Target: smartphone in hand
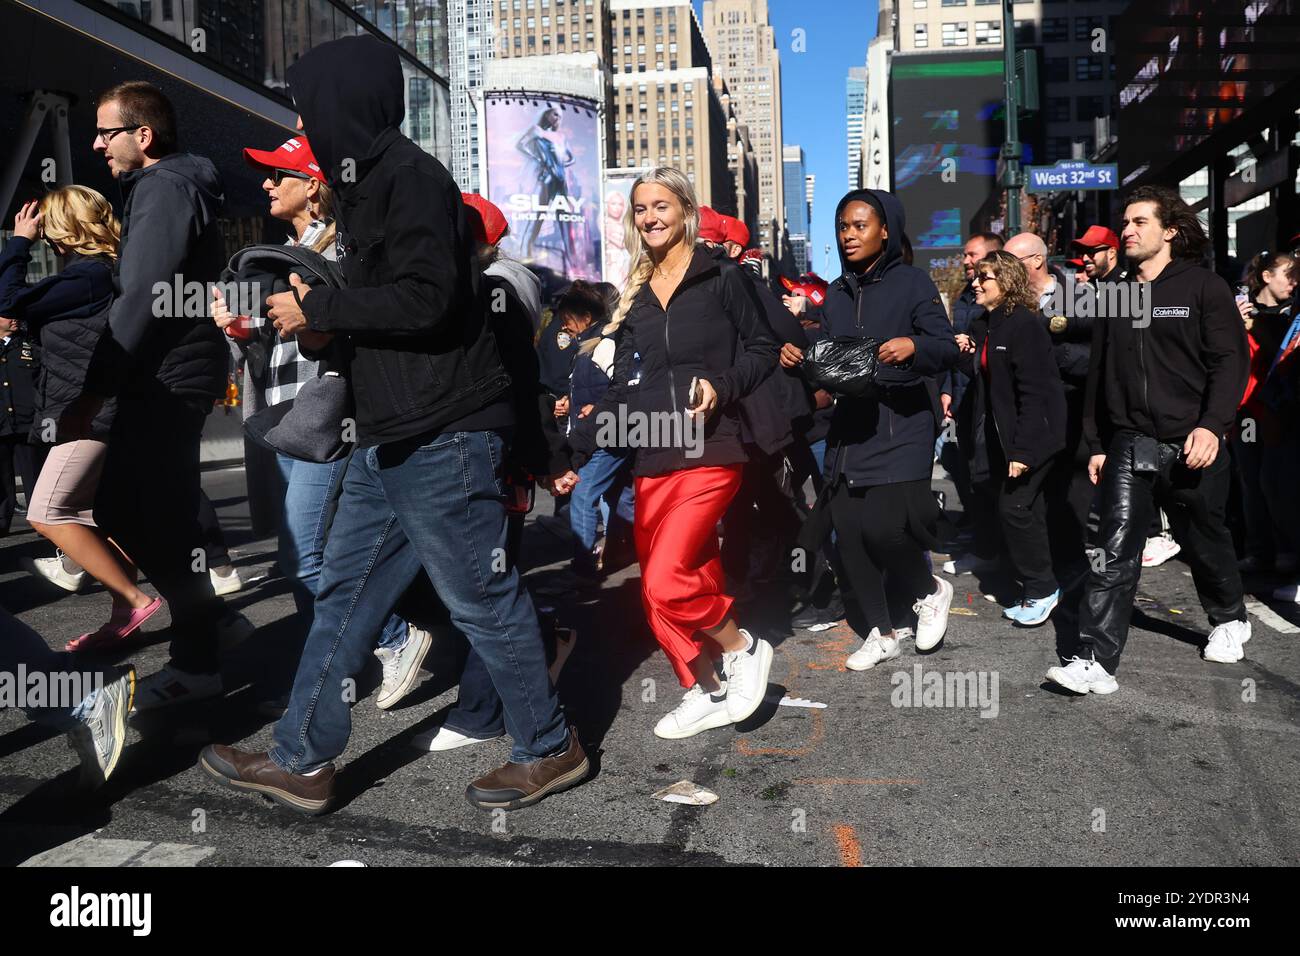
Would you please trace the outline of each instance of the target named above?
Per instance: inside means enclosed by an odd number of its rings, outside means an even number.
[[[698,407],[701,403],[703,398],[698,377],[693,376],[690,383],[687,401],[687,407],[691,409]]]

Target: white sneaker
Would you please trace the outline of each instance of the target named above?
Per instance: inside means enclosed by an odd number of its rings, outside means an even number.
[[[1095,693],[1104,695],[1115,692],[1118,688],[1117,681],[1101,665],[1090,659],[1087,660],[1074,656],[1066,666],[1055,666],[1049,669],[1046,675],[1048,680],[1079,694]]]
[[[1236,663],[1244,658],[1244,644],[1251,638],[1251,626],[1249,621],[1230,621],[1215,627],[1212,631],[1202,656],[1207,661],[1222,663]]]
[[[1142,567],[1156,567],[1161,565],[1177,555],[1181,549],[1180,545],[1167,533],[1163,533],[1147,539],[1144,548],[1141,561]]]
[[[239,592],[243,588],[243,583],[236,569],[232,566],[227,566],[226,573],[221,573],[215,568],[209,569],[209,576],[216,596],[223,596]]]
[[[999,567],[998,559],[984,559],[972,554],[965,554],[945,561],[942,565],[942,571],[947,574],[954,575],[960,575],[995,570]]]
[[[133,666],[127,664],[126,673],[99,690],[89,713],[79,725],[68,733],[68,743],[81,757],[81,787],[92,788],[100,786],[112,775],[124,747],[126,735],[126,717],[132,706],[136,688],[136,672]]]
[[[1272,593],[1274,599],[1280,601],[1292,603],[1300,603],[1300,583],[1294,583],[1277,587]]]
[[[769,643],[752,635],[742,627],[739,631],[750,639],[751,645],[747,651],[724,652],[722,661],[723,671],[726,676],[727,708],[731,722],[739,723],[751,716],[761,704],[766,693],[773,656],[773,649]]]
[[[182,671],[168,664],[159,671],[138,682],[133,712],[139,713],[175,705],[189,703],[220,696],[224,690],[220,674],[194,674]]]
[[[58,556],[46,558],[20,558],[20,565],[30,573],[46,580],[71,593],[75,593],[82,587],[87,574],[83,571],[72,574],[65,569],[61,551]]]
[[[395,651],[388,648],[378,648],[373,652],[383,665],[383,680],[377,699],[377,707],[387,710],[408,694],[413,687],[420,672],[420,667],[432,644],[432,633],[408,623],[407,641]]]
[[[940,578],[932,578],[938,585],[938,590],[915,603],[913,609],[918,615],[918,624],[916,632],[916,648],[920,651],[927,651],[937,646],[942,640],[946,631],[950,607],[954,594],[952,585]]]
[[[733,722],[728,713],[727,701],[728,689],[724,683],[717,694],[708,694],[697,684],[686,692],[680,704],[656,724],[653,734],[664,739],[683,739],[709,729],[725,726]]]
[[[901,630],[893,632],[891,637],[885,638],[880,635],[878,628],[873,628],[860,649],[852,654],[846,661],[845,665],[849,670],[860,671],[868,670],[882,662],[896,658],[900,655],[899,636]]]
[[[411,744],[414,748],[423,752],[442,752],[486,742],[492,739],[498,739],[500,735],[493,738],[477,738],[466,736],[444,726],[437,729],[424,732],[412,739]]]

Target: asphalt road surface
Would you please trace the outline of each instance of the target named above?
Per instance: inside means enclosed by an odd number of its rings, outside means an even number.
[[[346,859],[379,865],[739,864],[857,866],[922,864],[1293,865],[1300,861],[1300,730],[1300,618],[1297,607],[1254,601],[1246,660],[1236,665],[1206,664],[1198,653],[1209,629],[1182,562],[1144,572],[1118,694],[1077,698],[1044,685],[1044,671],[1055,662],[1057,630],[1070,626],[1067,601],[1049,626],[1014,630],[984,594],[1012,597],[1006,577],[959,577],[946,641],[933,653],[904,655],[867,673],[848,672],[842,664],[860,642],[847,625],[817,634],[780,628],[778,613],[747,622],[777,647],[767,703],[747,723],[675,742],[657,739],[650,730],[682,693],[643,621],[635,565],[610,577],[594,600],[537,598],[577,633],[558,688],[597,769],[588,783],[527,810],[493,816],[466,803],[464,785],[508,756],[506,739],[439,755],[419,754],[408,740],[438,722],[454,698],[460,648],[445,640],[430,653],[421,685],[393,712],[375,707],[378,665],[363,675],[336,813],[312,819],[212,784],[194,765],[200,748],[212,740],[265,750],[272,727],[256,706],[289,685],[301,640],[286,583],[274,569],[274,540],[251,537],[242,469],[204,475],[247,587],[229,601],[260,628],[225,664],[226,697],[135,721],[121,765],[107,787],[88,797],[74,790],[76,758],[62,738],[28,723],[19,711],[0,711],[0,863],[36,865],[325,865]],[[100,587],[72,596],[22,573],[17,559],[52,552],[20,523],[0,544],[0,602],[57,646],[105,620],[110,600]],[[539,594],[563,566],[565,546],[530,518],[522,564]],[[166,660],[167,620],[163,611],[125,657],[147,675]],[[717,793],[709,807],[662,802],[651,795],[682,780]],[[1261,596],[1271,591],[1272,578],[1248,581]]]

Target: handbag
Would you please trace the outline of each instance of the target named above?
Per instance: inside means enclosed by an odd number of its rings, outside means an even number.
[[[874,338],[836,337],[817,341],[805,350],[803,360],[797,367],[802,377],[814,387],[838,394],[858,398],[869,396],[875,391],[879,369],[879,344]]]
[[[302,384],[294,399],[261,409],[244,422],[245,435],[260,446],[305,462],[326,463],[344,459],[355,445],[355,405],[347,372],[350,366],[347,343],[336,336],[320,361],[316,377]],[[273,294],[290,290],[298,297],[288,279],[290,273],[296,274],[310,287],[343,288],[344,282],[337,264],[302,246],[253,245],[234,254],[222,280],[269,282]]]

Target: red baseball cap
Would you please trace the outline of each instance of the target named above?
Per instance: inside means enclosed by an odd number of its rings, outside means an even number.
[[[1065,262],[1076,270],[1084,269],[1084,262],[1081,258],[1067,259]]]
[[[725,231],[724,241],[735,242],[743,248],[749,246],[750,232],[743,222],[734,217],[723,215],[723,219]]]
[[[508,222],[499,207],[481,195],[474,193],[462,193],[462,199],[467,207],[467,216],[471,230],[478,241],[495,246],[508,231]]]
[[[1092,224],[1081,237],[1071,243],[1071,247],[1087,250],[1102,246],[1107,246],[1118,251],[1119,241],[1115,232],[1107,227]]]
[[[726,217],[707,206],[700,206],[699,211],[699,238],[716,243],[723,243],[726,238]]]
[[[305,136],[297,136],[288,140],[275,150],[269,151],[246,148],[242,152],[247,163],[254,168],[270,170],[279,169],[294,171],[324,183],[326,178],[313,153]]]
[[[792,295],[800,295],[806,297],[815,305],[820,306],[825,300],[825,294],[828,286],[825,280],[813,273],[807,273],[794,280],[782,275],[780,281],[783,287]]]

